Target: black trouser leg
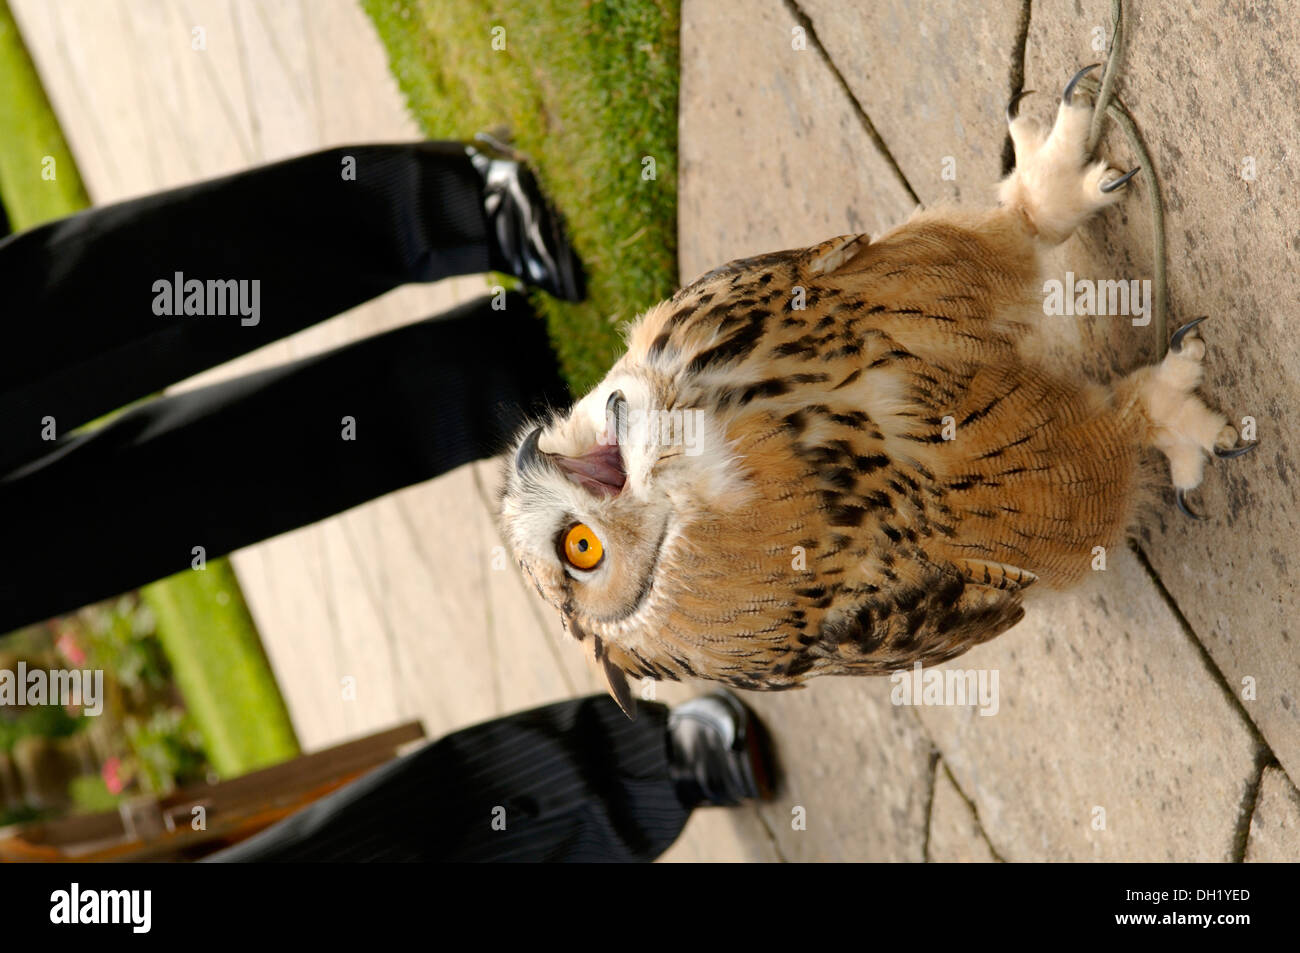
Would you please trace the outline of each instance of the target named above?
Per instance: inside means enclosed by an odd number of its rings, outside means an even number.
[[[402,284],[489,270],[490,250],[480,181],[459,143],[417,143],[337,148],[75,215],[0,241],[0,313],[5,318],[0,347],[0,473],[49,449],[40,436],[49,417],[61,434],[193,374],[333,316]],[[203,305],[228,314],[155,314],[174,294],[160,295],[155,283],[173,283],[204,282]],[[228,285],[206,290],[209,281],[244,281],[248,306],[257,281],[257,315],[238,313]]]
[[[522,296],[508,295],[505,310],[493,310],[488,297],[462,306],[444,316],[403,327],[321,355],[192,391],[143,403],[96,431],[47,446],[47,454],[0,478],[0,526],[13,562],[0,577],[0,634],[189,568],[197,545],[211,558],[310,523],[504,449],[527,413],[568,400],[543,325]]]
[[[217,861],[645,861],[656,859],[679,835],[691,812],[678,798],[669,771],[666,707],[642,702],[636,721],[630,721],[607,696],[592,696],[506,717],[459,731],[376,770],[243,843],[207,859]]]

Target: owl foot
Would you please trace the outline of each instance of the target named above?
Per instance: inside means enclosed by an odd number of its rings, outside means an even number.
[[[1224,460],[1244,455],[1255,447],[1255,443],[1238,446],[1238,434],[1224,415],[1208,408],[1194,392],[1201,381],[1206,347],[1195,329],[1206,318],[1200,317],[1182,326],[1172,336],[1168,353],[1160,364],[1149,369],[1150,375],[1144,382],[1142,393],[1147,412],[1154,425],[1153,443],[1169,460],[1176,504],[1181,512],[1193,519],[1205,519],[1189,507],[1185,494],[1201,484],[1205,460],[1209,454]]]
[[[1034,119],[1019,114],[1019,102],[1028,92],[1013,97],[1007,108],[1009,131],[1015,148],[1016,168],[1000,187],[1000,197],[1003,204],[1019,213],[1032,233],[1049,244],[1061,243],[1087,218],[1119,200],[1122,188],[1140,171],[1140,167],[1122,174],[1103,160],[1091,161],[1086,149],[1093,109],[1075,94],[1076,83],[1096,65],[1078,72],[1065,87],[1054,125],[1046,133]]]

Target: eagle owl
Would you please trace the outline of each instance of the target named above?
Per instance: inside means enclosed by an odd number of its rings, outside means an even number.
[[[626,710],[633,704],[625,677],[708,677],[744,689],[784,689],[820,674],[885,674],[915,663],[937,664],[1003,632],[1020,621],[1027,587],[1067,588],[1087,574],[1096,548],[1120,545],[1143,493],[1142,458],[1153,447],[1166,455],[1180,508],[1186,491],[1200,484],[1206,454],[1239,455],[1236,431],[1195,395],[1206,347],[1189,325],[1175,335],[1166,358],[1105,386],[1049,371],[1022,346],[1042,305],[1038,250],[1064,241],[1084,220],[1120,198],[1126,177],[1084,153],[1092,109],[1068,90],[1048,131],[1024,116],[1009,116],[1016,161],[993,210],[929,210],[876,240],[860,234],[730,263],[705,275],[646,312],[629,331],[626,352],[597,387],[564,414],[524,429],[507,468],[502,507],[504,533],[524,573],[559,612]]]

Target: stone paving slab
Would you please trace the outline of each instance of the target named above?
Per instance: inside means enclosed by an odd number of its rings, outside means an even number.
[[[779,693],[743,693],[743,701],[753,709],[769,732],[781,775],[773,801],[739,811],[712,811],[709,850],[729,837],[743,837],[750,846],[750,859],[777,859],[790,862],[855,861],[899,862],[923,860],[936,753],[913,711],[890,704],[887,681],[825,678],[805,689]],[[656,698],[670,705],[715,688],[709,682],[657,685]]]
[[[679,137],[679,271],[683,284],[730,258],[812,244],[838,234],[866,231],[878,233],[904,218],[916,205],[861,124],[854,104],[811,41],[802,49],[793,49],[800,20],[777,0],[708,3],[689,0],[683,4]]]
[[[1281,769],[1270,766],[1264,771],[1250,827],[1245,856],[1246,862],[1271,862],[1294,863],[1300,855],[1300,793]]]
[[[922,861],[936,758],[932,744],[911,711],[890,704],[887,681],[827,678],[802,690],[774,696],[745,696],[769,728],[786,781],[774,803],[761,809],[784,857],[792,861]]]
[[[1166,204],[1172,327],[1197,315],[1211,315],[1203,330],[1209,348],[1204,392],[1236,422],[1247,414],[1257,419],[1261,448],[1232,464],[1211,465],[1197,498],[1210,521],[1192,524],[1167,505],[1142,544],[1165,586],[1289,774],[1300,777],[1300,633],[1294,624],[1300,604],[1292,574],[1300,563],[1300,511],[1297,507],[1296,409],[1300,406],[1300,342],[1291,313],[1300,294],[1300,215],[1295,199],[1300,116],[1295,107],[1295,77],[1300,70],[1300,9],[1288,4],[1201,7],[1131,0],[1119,93],[1134,115],[1156,163]],[[1109,2],[1093,0],[1070,4],[1035,1],[1026,48],[1025,84],[1045,91],[1058,90],[1075,68],[1102,59],[1092,48],[1096,28],[1109,25]],[[1146,206],[1149,177],[1141,174],[1122,211],[1109,212],[1070,243],[1083,261],[1080,273],[1117,278],[1150,277],[1151,225]],[[1154,352],[1152,331],[1112,317],[1089,321],[1086,346],[1102,364],[1128,370]],[[1117,129],[1105,139],[1105,153],[1129,163],[1128,146]]]
[[[928,0],[924,5],[897,0],[850,5],[830,0],[801,0],[800,6],[816,36],[918,197],[929,206],[950,202],[977,204],[993,202],[994,185],[1002,176],[1005,133],[1002,120],[1027,8],[1019,2],[972,3],[967,0]]]
[[[999,708],[989,718],[966,708],[923,707],[918,712],[962,792],[970,799],[995,850],[1006,860],[1227,861],[1236,857],[1263,754],[1253,730],[1165,604],[1151,595],[1152,585],[1131,553],[1114,554],[1104,575],[1077,591],[1031,608],[1024,623],[942,668],[999,672]]]
[[[968,863],[985,863],[998,861],[984,833],[976,812],[955,784],[944,763],[940,761],[937,765],[926,845],[926,860],[931,862]]]

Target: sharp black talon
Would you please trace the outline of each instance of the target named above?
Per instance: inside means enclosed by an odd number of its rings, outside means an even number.
[[[1182,489],[1178,489],[1175,493],[1176,502],[1179,509],[1184,515],[1194,520],[1201,521],[1205,521],[1206,517],[1200,515],[1191,510],[1188,506],[1185,497],[1186,491]]]
[[[1018,105],[1023,98],[1035,92],[1035,90],[1022,90],[1013,96],[1009,101],[1006,108],[1006,116],[1008,124],[1013,121],[1018,117]]]
[[[1140,166],[1133,169],[1121,176],[1100,186],[1100,191],[1104,193],[1110,193],[1126,185],[1137,173],[1141,171]]]
[[[1169,350],[1176,352],[1181,351],[1182,343],[1183,338],[1194,328],[1202,322],[1207,320],[1208,316],[1201,316],[1185,324],[1176,330],[1170,340]]]
[[[1242,446],[1225,449],[1220,449],[1216,448],[1213,452],[1214,456],[1220,459],[1233,459],[1244,455],[1253,450],[1259,445],[1258,442],[1247,444]]]
[[[1066,105],[1070,105],[1072,101],[1072,95],[1077,84],[1086,74],[1102,65],[1098,63],[1085,67],[1076,73],[1067,84],[1062,95],[1062,102]]]

